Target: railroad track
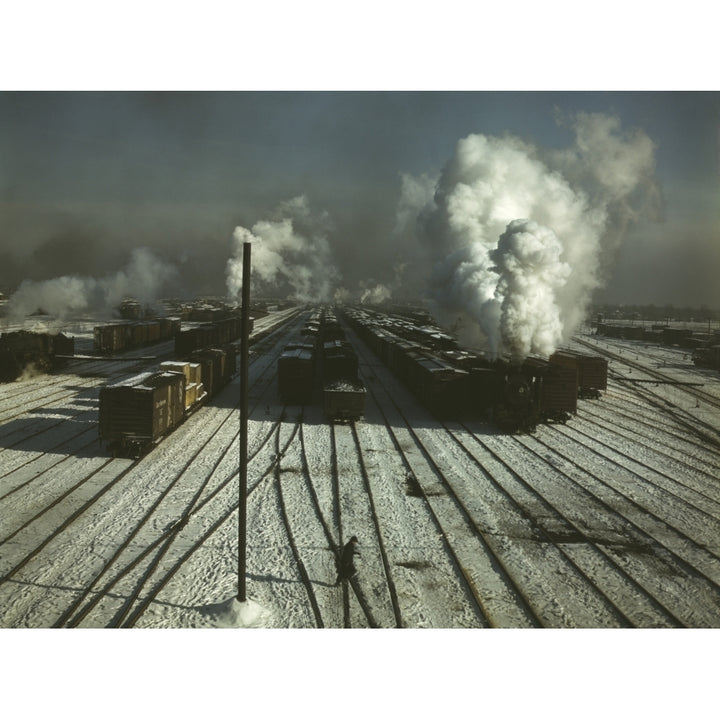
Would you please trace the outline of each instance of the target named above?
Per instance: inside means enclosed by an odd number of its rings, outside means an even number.
[[[191,512],[185,514],[183,519],[168,524],[159,536],[150,542],[145,547],[137,556],[120,568],[115,568],[116,575],[99,590],[92,591],[100,576],[84,592],[57,620],[53,627],[77,627],[103,599],[109,597],[113,591],[120,596],[115,587],[134,571],[159,548],[167,552],[166,544],[176,539],[187,527],[190,532],[189,522],[200,517],[203,510],[224,491],[232,487],[238,474],[232,473],[225,477],[210,493],[196,504]],[[181,567],[183,562],[176,562],[171,570],[158,579],[154,578],[153,573],[145,571],[139,581],[134,579],[132,589],[128,592],[136,601],[145,585],[152,579],[156,579],[157,583],[154,591],[144,598],[143,611]],[[208,539],[237,509],[237,503],[224,503],[220,512],[210,513],[213,518],[212,532],[203,534],[203,538]],[[270,446],[271,437],[277,432],[278,425],[276,422],[250,458],[249,461],[257,457],[264,448]],[[248,495],[271,473],[278,459],[274,456],[266,464],[255,485],[249,489]],[[190,551],[183,556],[185,560],[202,547],[202,541],[198,542],[194,537]],[[90,600],[80,611],[73,615],[82,603],[91,596]],[[136,612],[132,620],[133,624],[142,614]],[[125,611],[122,618],[129,614]],[[116,620],[123,619],[118,615]],[[125,627],[131,626],[126,622]],[[127,598],[128,594],[121,594]]]
[[[603,517],[596,512],[591,515],[584,509],[595,504],[595,497],[559,480],[558,471],[553,467],[552,474],[558,489],[550,491],[547,462],[539,453],[534,453],[538,469],[533,482],[526,481],[521,472],[504,458],[520,458],[520,448],[526,449],[536,436],[493,436],[494,444],[512,448],[511,452],[497,452],[483,435],[464,427],[483,455],[487,453],[502,466],[502,471],[491,469],[494,479],[512,499],[518,511],[527,517],[532,524],[538,540],[544,547],[553,547],[573,570],[581,585],[586,585],[597,597],[598,609],[609,614],[602,626],[632,627],[650,624],[660,627],[676,627],[682,624],[657,599],[646,594],[640,584],[605,550],[608,544],[624,541],[625,528],[617,518]],[[465,450],[478,462],[477,450],[473,451],[461,440]],[[545,493],[535,489],[538,484],[545,488]],[[598,532],[590,529],[599,524],[602,528]]]
[[[586,403],[579,409],[578,416],[582,417],[584,413],[598,418],[603,417],[609,422],[634,433],[639,433],[644,437],[656,436],[660,432],[674,448],[684,447],[696,457],[698,453],[703,456],[702,462],[717,470],[720,475],[720,449],[698,438],[693,434],[689,435],[684,427],[676,422],[672,416],[665,417],[654,410],[649,414],[647,404],[642,403],[635,393],[622,396],[615,393],[606,393],[599,404]]]
[[[373,375],[377,382],[365,377],[368,391],[382,416],[387,430],[401,455],[407,472],[414,480],[414,486],[419,497],[424,500],[426,507],[444,542],[446,552],[455,567],[458,581],[464,588],[465,594],[474,605],[477,626],[501,627],[511,625],[517,627],[538,627],[544,625],[519,585],[515,583],[503,560],[493,549],[492,538],[480,528],[472,511],[457,493],[395,399],[395,392],[386,388],[378,376],[380,372],[370,350],[353,333],[353,341],[359,355],[372,357]],[[477,545],[472,553],[458,549],[456,537],[461,533],[467,534]],[[452,518],[448,519],[447,506],[449,500],[452,505]],[[473,573],[469,567],[483,568]]]
[[[672,402],[653,390],[650,386],[652,381],[673,386],[679,391],[715,410],[720,411],[720,398],[700,389],[694,385],[681,383],[667,374],[635,361],[623,354],[616,353],[575,337],[577,343],[592,350],[596,353],[650,376],[651,381],[647,383],[643,378],[641,386],[636,378],[631,378],[609,368],[608,376],[623,387],[630,388],[652,406],[669,414],[684,428],[697,436],[702,440],[720,448],[720,431],[717,427],[681,410]]]
[[[73,511],[60,525],[56,530],[47,535],[43,541],[15,563],[0,580],[0,584],[13,578],[46,548],[50,544],[63,538],[68,528],[99,501],[102,496],[111,491],[132,471],[137,463],[111,460],[103,458],[103,466],[99,471],[105,479],[99,490]],[[31,525],[46,514],[58,515],[57,509],[70,497],[85,485],[92,485],[97,471],[82,479],[60,496],[53,500],[20,527],[16,527],[10,537],[14,537],[25,528],[32,529]],[[115,554],[109,563],[105,564],[99,573],[81,595],[79,603],[74,603],[71,611],[63,614],[62,621],[69,620],[72,613],[93,590],[123,550],[152,515],[151,510]],[[187,509],[175,525],[182,525],[186,520],[191,509]],[[172,482],[153,507],[156,507],[176,483]],[[123,465],[122,472],[112,472],[109,467],[119,464]],[[226,413],[225,423],[233,414],[232,406]],[[193,497],[193,504],[198,502],[199,492]],[[194,454],[185,467],[187,467],[198,454]],[[102,594],[93,593],[99,598]],[[156,544],[150,543],[154,548]]]
[[[559,431],[543,437],[523,438],[527,442],[537,442],[544,456],[548,455],[553,458],[553,465],[578,487],[586,490],[597,504],[625,525],[625,539],[621,536],[603,547],[624,565],[651,598],[664,598],[663,604],[666,608],[671,602],[676,606],[670,610],[682,626],[691,627],[716,626],[718,621],[718,589],[716,581],[707,575],[708,561],[716,566],[715,558],[681,530],[677,530],[656,513],[650,512],[635,491],[613,473],[600,474],[581,463],[567,451],[567,441]],[[702,607],[706,613],[704,618],[698,617],[697,607]],[[705,597],[706,603],[697,602],[700,596]]]
[[[162,561],[183,528],[221,492],[233,483],[238,474],[234,471],[224,477],[209,495],[201,500],[203,493],[208,492],[211,479],[226,456],[236,445],[238,432],[233,433],[211,467],[206,472],[185,508],[160,536],[151,541],[147,541],[147,550],[117,574],[114,581],[104,587],[103,591],[90,602],[81,613],[70,619],[71,615],[79,605],[78,601],[57,621],[56,626],[68,623],[75,627],[85,618],[102,597],[107,596],[117,582],[126,577],[130,571],[135,570],[140,561],[150,557],[152,551],[156,551],[144,573],[127,594],[124,604],[110,621],[112,627],[133,626],[142,613],[136,608],[131,612],[133,605],[139,605],[144,610],[148,603],[139,603],[138,599],[144,588],[154,577]],[[251,395],[253,400],[252,412],[256,413],[264,404],[265,396],[273,382],[273,369],[271,360],[264,358],[261,373],[256,377]],[[163,497],[158,497],[144,519],[133,531],[92,584],[87,587],[83,595],[87,596],[99,580],[118,558],[147,522],[153,517]],[[222,433],[222,428],[236,416],[238,404],[234,403],[226,412],[225,418],[203,445],[186,463],[182,471],[176,475],[173,485],[181,478],[183,473],[195,466],[195,460],[204,455],[204,448]],[[275,422],[268,433],[249,453],[248,462],[253,461],[268,443],[279,425]],[[159,581],[155,595],[171,579],[172,575]],[[235,510],[224,508],[220,512],[224,519]],[[275,457],[261,477],[265,476],[276,462]],[[172,574],[178,571],[176,566]],[[237,503],[232,508],[237,509]]]
[[[623,421],[623,416],[620,412],[614,412],[611,418],[597,408],[584,407],[578,414],[579,418],[605,432],[611,433],[626,442],[632,442],[659,457],[659,461],[668,469],[673,468],[676,473],[681,474],[689,473],[695,476],[699,475],[705,478],[709,488],[715,488],[720,472],[720,463],[714,461],[716,456],[710,456],[710,450],[707,446],[681,435],[664,431],[664,439],[658,439],[657,426],[634,419],[631,425]],[[633,416],[624,416],[628,420]],[[692,456],[692,463],[687,459]]]
[[[587,541],[592,545],[591,538],[586,538],[581,528],[572,523],[540,494],[535,493],[534,502],[524,514],[530,520],[543,514],[553,516],[559,528],[551,532],[540,527],[540,539],[544,544],[556,546],[566,558],[569,566],[573,567],[586,586],[595,589],[598,582],[594,575],[589,574],[594,570],[583,570],[573,556],[577,552],[575,547],[571,553],[564,550],[565,546]],[[643,596],[641,603],[651,608],[655,615],[654,621],[660,626],[686,626],[691,625],[687,617],[683,620],[663,605],[662,600],[644,590],[636,579],[624,570],[622,563],[607,552],[603,543],[595,543],[591,550],[598,559],[602,556],[604,572],[611,572],[618,582],[630,589],[634,597]],[[625,608],[619,607],[615,595],[615,590],[611,589],[602,594],[607,608],[616,618],[619,626],[646,624],[646,618],[633,612],[632,605]],[[526,494],[532,490],[519,474],[503,462],[505,469],[511,476],[516,484],[525,486],[522,491]],[[679,555],[674,555],[673,560],[684,566],[689,578],[693,573],[698,574],[697,568]],[[715,582],[712,577],[706,577],[702,581],[710,592],[714,592]],[[441,447],[429,454],[436,458],[444,451]],[[709,502],[713,508],[716,502],[713,497],[709,496],[702,501]],[[646,548],[658,540],[652,540],[646,535]],[[480,470],[484,461],[475,458]],[[538,529],[537,522],[534,529]]]

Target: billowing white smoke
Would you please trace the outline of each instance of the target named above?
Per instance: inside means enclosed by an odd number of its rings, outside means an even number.
[[[392,294],[391,290],[386,286],[380,283],[378,283],[364,289],[361,295],[360,300],[361,304],[371,304],[376,305],[386,302],[391,298]]]
[[[27,317],[40,309],[62,320],[75,313],[91,310],[98,315],[105,314],[110,315],[126,296],[130,296],[142,303],[148,303],[157,299],[164,286],[175,277],[177,269],[155,256],[148,248],[137,248],[132,253],[130,261],[126,267],[114,274],[98,279],[85,276],[64,276],[44,281],[24,281],[8,301],[7,311],[12,320]]]
[[[243,245],[247,241],[252,243],[251,255],[252,277],[263,290],[278,289],[289,285],[294,299],[305,302],[326,302],[332,300],[334,289],[339,279],[339,274],[335,266],[327,236],[330,226],[327,213],[316,215],[311,213],[306,196],[300,196],[280,205],[276,211],[274,219],[257,221],[250,230],[239,225],[234,232],[234,256],[228,261],[226,270],[227,286],[230,295],[235,296],[242,290]]]
[[[604,253],[616,246],[641,188],[650,184],[654,161],[652,142],[641,132],[621,137],[617,120],[599,115],[579,115],[573,123],[577,141],[572,149],[543,154],[540,150],[516,138],[471,135],[458,142],[456,153],[439,176],[432,201],[424,205],[415,216],[431,263],[430,291],[434,312],[441,322],[461,328],[462,339],[468,344],[484,346],[491,354],[509,353],[519,360],[531,353],[550,355],[573,331],[584,316],[592,292],[601,282],[600,268]],[[421,198],[424,182],[413,186],[404,178],[405,204],[400,210],[407,215],[407,199]]]
[[[556,301],[557,290],[565,284],[570,273],[570,266],[561,260],[563,248],[553,231],[528,220],[515,220],[509,224],[506,230],[500,237],[497,248],[489,255],[496,264],[500,277],[496,290],[496,296],[502,298],[500,320],[500,326],[503,344],[513,357],[523,359],[533,351],[550,356],[562,338],[563,327]]]

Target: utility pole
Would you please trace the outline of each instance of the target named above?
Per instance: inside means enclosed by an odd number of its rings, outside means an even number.
[[[250,299],[251,242],[244,242],[243,253],[242,303],[241,312],[241,352],[240,363],[241,397],[240,402],[239,459],[239,495],[238,518],[238,601],[246,602],[246,563],[247,541],[247,443],[248,407],[248,378]]]

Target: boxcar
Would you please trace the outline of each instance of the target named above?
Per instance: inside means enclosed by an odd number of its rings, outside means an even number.
[[[186,383],[184,374],[175,372],[146,372],[125,381],[101,388],[99,398],[99,429],[101,441],[105,442],[115,455],[139,457],[163,436],[182,422],[185,417],[185,395]]]
[[[309,401],[312,397],[314,381],[314,361],[313,352],[305,348],[291,347],[286,347],[278,360],[278,373],[279,393],[286,401],[303,403]]]
[[[322,359],[322,372],[324,381],[328,381],[343,378],[357,378],[359,366],[357,354],[350,343],[340,340],[333,340],[328,342],[323,342]]]
[[[606,358],[568,351],[556,351],[549,359],[549,363],[565,367],[574,368],[577,372],[578,396],[582,398],[600,398],[600,390],[607,390],[608,362]]]
[[[570,415],[577,413],[578,383],[578,372],[576,367],[567,367],[536,358],[527,358],[523,364],[522,370],[526,377],[532,377],[536,385],[536,399],[538,415],[541,420],[546,420],[566,422]]]
[[[207,348],[195,351],[190,354],[190,360],[201,367],[201,380],[208,397],[213,397],[226,385],[230,382],[236,371],[236,354],[232,345],[224,348]]]

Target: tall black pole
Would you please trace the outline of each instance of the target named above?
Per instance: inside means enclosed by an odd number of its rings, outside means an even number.
[[[241,349],[240,366],[241,388],[239,440],[240,444],[239,463],[239,499],[238,522],[238,601],[246,602],[247,501],[247,436],[248,414],[248,378],[250,299],[251,242],[245,242],[243,246],[243,268],[242,291],[241,324]]]

